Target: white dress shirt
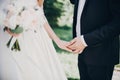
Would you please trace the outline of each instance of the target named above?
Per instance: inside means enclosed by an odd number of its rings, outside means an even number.
[[[78,8],[77,19],[76,29],[76,33],[77,37],[81,37],[82,41],[85,46],[87,46],[86,41],[85,43],[84,37],[85,36],[81,35],[81,24],[80,26],[81,22],[80,24],[81,20],[80,22],[81,18],[81,17],[85,3],[86,0],[79,0]]]

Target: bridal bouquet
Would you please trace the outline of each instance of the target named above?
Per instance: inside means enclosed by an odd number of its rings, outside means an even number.
[[[18,3],[19,4],[15,3],[11,5],[9,5],[8,10],[8,12],[6,16],[5,23],[4,31],[6,31],[8,28],[12,33],[19,34],[26,30],[27,29],[32,29],[32,30],[36,28],[34,27],[38,27],[40,26],[42,21],[41,21],[40,17],[41,19],[40,14],[41,14],[38,9],[40,8],[36,7],[29,5],[31,6],[26,6],[26,3],[24,6],[23,4],[18,2]],[[21,49],[20,50],[20,45],[18,39],[15,40],[14,44],[11,44],[12,40],[14,37],[15,36],[11,36],[11,37],[8,42],[7,45],[8,48],[11,48],[11,50],[20,51]]]
[[[9,29],[11,33],[15,34],[19,34],[23,32],[23,28],[20,23],[21,21],[20,20],[21,14],[24,10],[24,6],[21,10],[19,10],[16,8],[14,7],[16,6],[10,5],[8,7],[8,12],[6,16],[5,23],[4,21],[5,25],[5,26],[3,30],[5,31]],[[20,51],[21,49],[20,48],[18,39],[17,38],[11,48],[11,50]],[[12,39],[14,38],[12,35],[11,37],[6,45],[7,45],[8,49],[10,47]]]

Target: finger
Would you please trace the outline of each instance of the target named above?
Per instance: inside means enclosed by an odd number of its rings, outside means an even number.
[[[74,39],[70,41],[68,45],[68,46],[73,45],[76,41],[76,39]]]
[[[70,43],[65,41],[64,40],[65,44],[66,48]]]
[[[75,48],[71,48],[67,47],[66,48],[72,51],[75,51]]]
[[[6,32],[12,36],[12,34],[9,29],[5,30],[8,31]]]
[[[63,48],[67,51],[72,52],[72,50],[67,48]]]
[[[74,51],[72,52],[76,54],[77,54],[81,51],[77,49]]]
[[[82,50],[78,52],[80,53],[78,54],[80,54],[84,51]]]
[[[73,50],[77,49],[76,48],[76,44],[75,43],[73,44],[66,47]]]
[[[75,43],[76,41],[76,39],[74,39],[70,41],[70,43],[71,45]]]
[[[18,34],[12,33],[8,28],[7,31],[11,36],[18,37],[20,35]]]
[[[80,54],[84,51],[82,50],[76,50],[72,52],[76,54]]]
[[[15,37],[17,37],[21,34],[13,34],[15,33],[11,34]]]

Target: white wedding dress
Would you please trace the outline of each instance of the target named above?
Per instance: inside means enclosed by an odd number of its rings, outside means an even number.
[[[25,2],[20,4],[22,4],[29,5],[28,9],[34,7],[35,5],[38,13],[39,13],[40,21],[39,20],[40,26],[33,25],[31,26],[25,27],[23,33],[20,35],[12,40],[12,44],[14,42],[16,38],[18,39],[20,45],[21,51],[12,51],[10,47],[9,49],[6,45],[6,44],[10,38],[11,37],[8,33],[3,31],[3,26],[0,26],[0,80],[67,80],[67,79],[64,72],[62,67],[55,50],[51,40],[44,28],[44,25],[43,25],[46,21],[45,17],[44,16],[43,8],[38,6],[36,0],[17,0],[19,4],[21,1]],[[34,17],[28,15],[29,19],[25,19],[28,20],[31,18],[29,17],[33,18]],[[28,1],[26,2],[23,1]]]

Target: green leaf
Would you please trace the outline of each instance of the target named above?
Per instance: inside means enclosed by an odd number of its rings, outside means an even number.
[[[18,27],[15,29],[10,29],[11,32],[17,34],[19,34],[23,32],[23,27]]]

